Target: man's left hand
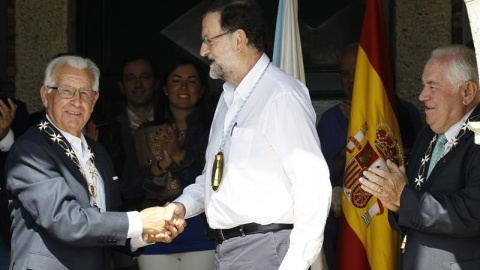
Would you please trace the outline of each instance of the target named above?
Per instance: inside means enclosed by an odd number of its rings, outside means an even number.
[[[399,210],[400,204],[400,197],[407,182],[405,167],[403,166],[398,167],[394,162],[387,160],[387,166],[390,172],[385,171],[378,168],[371,167],[363,173],[363,176],[359,180],[361,184],[361,188],[365,191],[380,199],[385,206],[390,210],[396,212]]]
[[[13,102],[9,97],[7,100],[9,104],[9,106],[2,100],[0,98],[0,140],[2,140],[6,136],[10,129],[10,127],[14,119],[17,108],[17,105],[13,103]]]

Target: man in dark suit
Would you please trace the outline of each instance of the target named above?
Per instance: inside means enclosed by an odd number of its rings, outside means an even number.
[[[0,97],[0,188],[0,230],[2,238],[0,240],[0,269],[4,269],[8,268],[10,255],[10,215],[8,209],[8,203],[7,194],[5,188],[4,168],[6,159],[8,152],[15,140],[27,130],[30,126],[30,122],[25,103],[20,101],[4,97]]]
[[[185,220],[175,218],[170,211],[160,207],[150,208],[140,212],[114,212],[119,206],[118,179],[115,175],[112,163],[104,148],[82,135],[82,130],[89,118],[99,95],[98,90],[100,72],[97,66],[90,60],[76,56],[69,55],[55,58],[49,63],[45,72],[45,79],[40,91],[46,114],[39,123],[28,130],[12,147],[6,162],[7,180],[7,188],[10,197],[9,204],[12,220],[12,253],[10,269],[111,269],[110,246],[123,246],[130,251],[134,251],[150,242],[156,241],[169,242],[179,233],[183,231]]]
[[[429,126],[420,133],[412,149],[408,172],[402,167],[397,167],[393,162],[387,161],[390,173],[371,167],[360,180],[364,190],[379,198],[390,211],[389,216],[391,226],[400,233],[404,235],[402,245],[401,269],[480,269],[480,147],[474,139],[474,133],[470,127],[480,120],[480,115],[477,65],[474,51],[464,45],[450,45],[434,50],[425,67],[422,78],[423,89],[418,98],[425,104],[426,121]]]

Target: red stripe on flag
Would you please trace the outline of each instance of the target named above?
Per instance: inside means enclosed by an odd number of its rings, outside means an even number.
[[[389,55],[389,49],[383,13],[382,0],[367,0],[367,5],[364,17],[362,33],[360,40],[360,45],[366,53],[371,64],[378,74],[383,83],[390,103],[396,114],[395,97],[393,83],[393,75],[391,63]]]
[[[360,167],[355,161],[351,163],[347,168],[344,175],[344,187],[349,187],[352,180],[354,180],[351,176],[353,171],[354,172],[357,171]]]
[[[345,179],[347,179],[354,178],[355,174],[357,174],[360,169],[361,171],[361,167],[360,166],[356,166],[355,170],[350,171],[349,173],[345,175]],[[344,185],[347,186],[347,184]]]
[[[350,180],[345,183],[345,188],[349,189],[350,188],[354,185],[356,181],[359,177],[359,175],[362,170],[359,166],[358,170],[355,170],[351,177],[347,178]]]
[[[337,252],[337,269],[371,270],[369,263],[367,259],[367,255],[364,247],[362,243],[355,233],[349,225],[342,212],[340,224],[340,231],[338,243],[339,243],[338,247],[342,247],[343,252]]]
[[[398,125],[394,114],[396,112],[392,70],[383,15],[382,0],[366,0],[366,9],[364,17],[362,32],[360,40],[352,101],[352,109],[349,126],[348,138],[358,131],[358,126],[368,122],[369,127],[376,127],[380,122],[384,122],[397,133]],[[342,194],[342,212],[337,254],[337,270],[348,270],[373,270],[395,269],[398,263],[398,245],[399,239],[389,226],[386,214],[375,216],[371,221],[370,226],[366,227],[362,217],[365,213],[365,209],[355,207]],[[355,156],[348,152],[346,164],[357,161],[362,169],[370,162],[374,162],[378,157],[373,148],[368,145],[374,145],[374,138],[377,134],[375,128],[366,132],[367,142],[364,146],[365,151],[359,151]],[[348,178],[345,178],[344,187],[352,185],[358,178],[362,171],[357,172],[354,168],[347,168]],[[361,199],[353,190],[350,195],[352,200]],[[370,208],[374,202],[368,202],[366,197],[362,203],[368,203]],[[400,134],[395,134],[396,138],[400,138]],[[356,186],[358,192],[360,187]]]
[[[385,154],[382,150],[383,149],[381,149],[376,145],[377,152],[376,150],[376,152],[380,154],[384,161],[385,160],[386,162],[387,158]]]
[[[358,167],[359,169],[359,166],[355,160],[349,164],[345,170],[345,178],[350,175],[352,171],[355,171]]]

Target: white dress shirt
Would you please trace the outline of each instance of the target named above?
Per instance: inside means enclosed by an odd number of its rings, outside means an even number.
[[[206,164],[202,175],[197,178],[195,184],[188,186],[177,200],[185,205],[187,213],[186,218],[196,215],[205,210],[209,225],[215,229],[227,229],[243,224],[255,222],[259,224],[282,223],[294,224],[290,239],[290,247],[279,269],[307,269],[319,253],[322,245],[324,226],[329,211],[331,192],[328,167],[321,152],[318,136],[315,127],[316,116],[310,100],[308,89],[300,82],[273,65],[269,66],[264,76],[246,103],[228,134],[223,153],[225,161],[223,181],[219,189],[214,192],[211,186],[211,179],[214,157],[218,152],[223,130],[227,129],[234,115],[269,62],[269,58],[264,54],[235,89],[231,84],[226,82],[215,113],[206,154]]]
[[[139,126],[138,122],[142,123],[145,122],[139,118],[136,114],[127,108],[127,113],[129,118],[130,124],[131,125],[135,126],[137,129]],[[147,120],[149,121],[153,121],[154,119],[154,109],[152,109],[147,116]]]

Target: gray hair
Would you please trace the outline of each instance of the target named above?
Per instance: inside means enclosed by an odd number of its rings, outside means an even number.
[[[464,83],[468,81],[473,81],[478,87],[479,83],[479,78],[476,58],[474,50],[464,45],[456,44],[452,44],[435,49],[431,54],[431,58],[442,58],[445,60],[449,61],[449,72],[447,72],[448,78],[455,88],[455,91],[458,91],[459,87]]]
[[[93,91],[98,92],[100,74],[100,70],[97,66],[92,60],[78,56],[72,55],[66,55],[58,57],[53,59],[48,63],[45,71],[44,80],[44,86],[54,86],[55,84],[53,74],[55,70],[59,67],[66,65],[78,69],[87,69],[90,73],[93,78]],[[52,89],[48,89],[48,93],[50,93]]]

